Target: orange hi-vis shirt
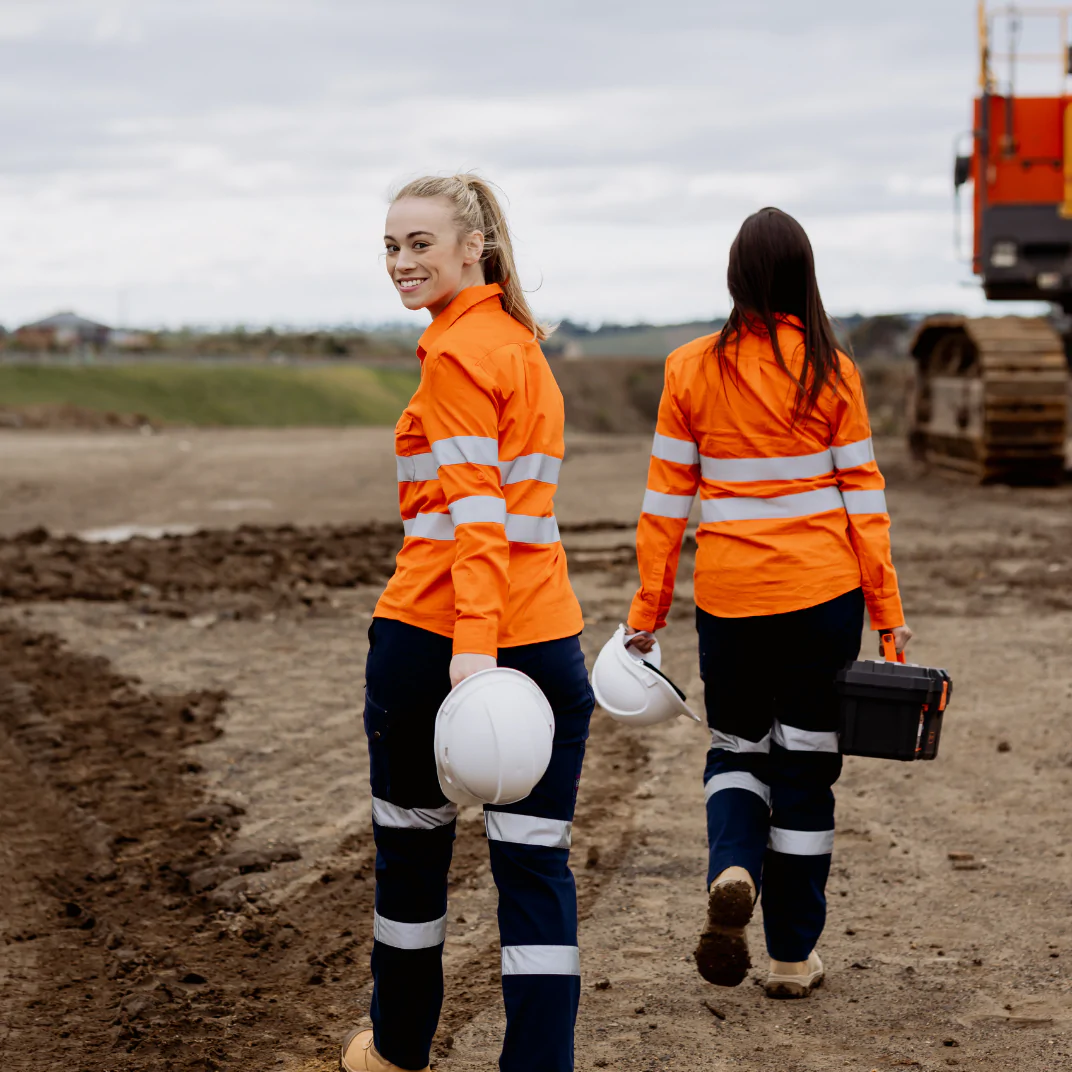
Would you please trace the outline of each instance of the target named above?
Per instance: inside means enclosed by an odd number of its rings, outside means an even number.
[[[435,318],[420,339],[421,382],[395,428],[397,475],[405,537],[393,574],[373,614],[399,620],[453,639],[453,653],[497,654],[497,649],[578,635],[583,625],[581,609],[568,580],[566,559],[553,510],[553,498],[564,453],[564,408],[562,395],[544,355],[528,330],[502,310],[497,283],[466,288]]]
[[[664,626],[672,599],[682,539],[697,489],[701,498],[694,580],[695,604],[714,616],[735,618],[783,613],[816,605],[862,586],[873,629],[897,627],[905,622],[892,561],[884,481],[876,463],[859,371],[851,360],[840,354],[841,384],[823,389],[814,411],[792,423],[796,387],[777,363],[768,335],[743,331],[738,354],[728,351],[732,368],[722,375],[713,350],[716,334],[698,338],[669,355],[645,494],[637,535],[637,553],[641,583],[630,608],[629,625],[649,631]],[[797,318],[779,317],[778,341],[787,366],[798,377],[803,367],[803,327]]]

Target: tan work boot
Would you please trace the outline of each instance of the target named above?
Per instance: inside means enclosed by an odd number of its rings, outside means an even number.
[[[806,962],[782,962],[771,959],[769,974],[765,984],[766,995],[773,998],[803,998],[808,996],[823,983],[824,975],[824,968],[818,953],[813,950]]]
[[[716,985],[731,987],[739,985],[745,978],[751,965],[745,928],[751,918],[756,897],[755,886],[748,871],[741,867],[733,866],[725,870],[710,884],[706,922],[694,955],[699,972],[704,979]]]
[[[405,1072],[398,1067],[380,1056],[373,1045],[373,1031],[369,1029],[354,1029],[345,1038],[342,1045],[339,1064],[340,1072]],[[428,1066],[419,1072],[429,1072]]]

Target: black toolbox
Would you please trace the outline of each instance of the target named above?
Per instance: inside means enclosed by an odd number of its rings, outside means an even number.
[[[909,761],[934,759],[937,755],[943,716],[952,694],[952,681],[945,670],[905,663],[903,655],[894,656],[893,634],[883,634],[882,639],[886,660],[856,660],[837,673],[837,689],[840,699],[840,750],[842,754]]]

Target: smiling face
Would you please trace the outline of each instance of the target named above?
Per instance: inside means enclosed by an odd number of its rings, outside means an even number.
[[[446,197],[431,197],[404,197],[394,202],[389,209],[385,231],[386,267],[405,307],[411,310],[426,308],[436,317],[462,289],[484,283],[481,261],[485,237],[478,231],[459,236],[453,217],[453,207]]]

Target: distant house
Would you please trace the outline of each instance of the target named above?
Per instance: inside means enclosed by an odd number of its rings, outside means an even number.
[[[19,327],[14,334],[14,339],[20,349],[35,350],[64,351],[89,348],[96,350],[103,349],[108,343],[112,331],[108,326],[81,317],[72,312],[60,312],[44,319]]]

